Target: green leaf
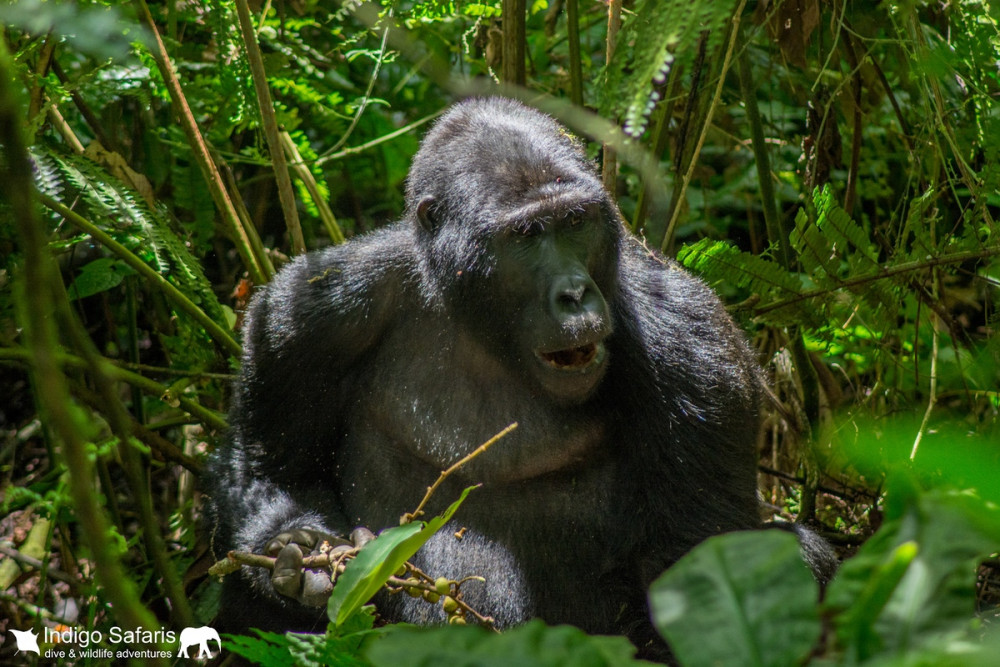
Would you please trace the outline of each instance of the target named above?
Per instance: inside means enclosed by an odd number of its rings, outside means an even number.
[[[837,618],[838,634],[852,644],[859,659],[863,660],[877,652],[880,643],[873,630],[875,620],[884,609],[918,553],[918,545],[911,540],[893,548],[885,562],[879,564],[869,575],[853,606]]]
[[[80,272],[67,289],[70,300],[84,298],[116,287],[129,275],[135,275],[135,271],[122,261],[114,258],[104,257],[90,262],[82,267]]]
[[[288,650],[289,642],[282,634],[255,631],[261,636],[257,638],[237,635],[223,635],[225,641],[223,650],[235,653],[245,658],[252,664],[267,665],[271,667],[293,667],[296,663],[295,659]]]
[[[579,629],[569,626],[550,627],[538,619],[500,634],[493,633],[481,627],[400,628],[387,634],[368,649],[365,656],[377,667],[457,665],[508,667],[562,667],[567,665],[591,667],[646,664],[634,658],[635,648],[625,637],[589,636]]]
[[[374,616],[373,607],[365,607],[362,612],[353,615],[350,622],[340,629],[330,625],[327,633],[272,633],[255,630],[260,638],[226,635],[225,648],[248,659],[251,663],[272,666],[312,665],[326,667],[362,667],[370,664],[360,656],[366,645],[394,627],[388,626],[373,630]]]
[[[698,50],[698,41],[707,34],[706,51],[711,54],[721,43],[726,25],[731,20],[735,4],[732,0],[641,0],[627,16],[618,37],[615,55],[607,67],[608,85],[603,88],[601,111],[606,116],[624,115],[624,130],[629,136],[638,137],[645,131],[651,111],[660,100],[663,86],[672,68],[692,62]]]
[[[822,632],[817,610],[818,586],[802,559],[797,537],[784,531],[770,530],[731,533],[710,538],[686,555],[654,582],[650,590],[650,600],[655,626],[668,641],[680,663],[687,665],[779,666],[799,664],[810,652]]]
[[[468,487],[462,494],[444,513],[427,522],[414,522],[383,531],[376,539],[368,543],[348,565],[338,579],[328,605],[328,616],[337,627],[341,626],[379,591],[388,579],[426,543],[452,516],[474,487]]]
[[[97,58],[107,58],[124,59],[128,54],[132,40],[148,45],[153,43],[146,29],[123,17],[118,7],[101,5],[96,3],[63,2],[39,0],[8,0],[0,4],[0,25],[10,26],[31,34],[41,36],[52,34],[63,36],[76,48]]]
[[[978,559],[1000,550],[1000,522],[997,509],[969,494],[937,491],[914,497],[898,517],[888,522],[845,564],[827,590],[825,606],[833,612],[838,639],[849,656],[858,661],[889,656],[901,658],[939,646],[951,635],[959,637],[970,628],[975,606],[975,566]]]

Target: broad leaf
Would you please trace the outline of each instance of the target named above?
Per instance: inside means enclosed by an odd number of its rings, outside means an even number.
[[[827,591],[826,606],[833,612],[838,638],[850,657],[860,661],[883,655],[900,657],[927,650],[930,645],[949,635],[957,636],[969,629],[975,606],[975,566],[978,559],[1000,550],[997,510],[969,495],[951,492],[931,492],[909,505],[902,514],[887,524],[861,548],[856,556],[846,561]]]
[[[480,627],[403,628],[387,634],[368,649],[365,656],[377,667],[387,667],[429,665],[474,665],[482,667],[562,667],[566,665],[594,667],[625,665],[648,664],[634,659],[635,648],[625,637],[589,636],[577,628],[569,626],[547,627],[542,621],[536,620],[498,635]]]
[[[427,542],[440,528],[446,524],[474,487],[468,487],[462,494],[444,513],[427,522],[415,522],[385,530],[374,540],[368,543],[348,565],[338,579],[328,605],[328,617],[337,627],[341,626],[380,590],[387,580]]]
[[[799,664],[810,652],[820,635],[821,628],[817,612],[818,586],[804,563],[796,537],[782,530],[731,533],[710,538],[686,555],[654,582],[650,590],[650,600],[655,626],[668,641],[680,663],[688,667],[702,665],[745,667],[752,666],[779,666]]]

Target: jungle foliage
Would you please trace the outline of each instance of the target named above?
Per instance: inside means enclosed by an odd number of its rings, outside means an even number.
[[[666,572],[650,591],[653,619],[681,664],[991,664],[1000,646],[997,618],[1000,582],[1000,335],[1000,8],[982,0],[863,2],[844,0],[574,0],[290,1],[13,0],[0,9],[0,630],[75,627],[179,628],[211,624],[216,608],[210,535],[199,534],[197,478],[207,452],[224,436],[227,392],[238,361],[240,316],[248,298],[290,256],[359,235],[399,216],[408,163],[426,126],[457,96],[499,90],[500,80],[525,82],[505,91],[552,113],[587,140],[633,231],[713,284],[754,341],[775,393],[759,443],[762,495],[775,516],[816,526],[847,559],[822,598],[784,531],[714,537]],[[382,559],[357,559],[327,634],[227,638],[224,648],[265,664],[626,664],[636,661],[628,641],[533,623],[497,636],[476,628],[377,627],[361,593],[376,589],[406,557],[413,531],[383,541]],[[0,658],[17,652],[6,640]]]

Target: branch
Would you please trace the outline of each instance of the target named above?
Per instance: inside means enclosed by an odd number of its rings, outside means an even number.
[[[238,19],[258,101],[265,136],[268,146],[286,226],[289,232],[293,254],[303,254],[306,250],[305,244],[284,152],[282,148],[274,108],[267,81],[260,49],[251,19],[247,0],[236,0]]]
[[[478,447],[472,452],[461,459],[442,472],[439,477],[428,490],[416,509],[411,513],[404,514],[401,520],[401,524],[409,523],[423,513],[423,509],[432,495],[449,476],[463,466],[478,456],[482,454],[493,445],[512,431],[517,428],[518,423],[514,422],[502,430],[487,441]]]
[[[192,316],[206,331],[213,339],[231,354],[238,357],[241,355],[241,347],[232,336],[163,276],[93,223],[59,202],[44,194],[40,194],[39,199],[43,205],[62,216],[69,222],[92,237],[106,247],[143,277],[160,289],[169,300],[181,310]]]
[[[839,285],[833,288],[815,288],[803,291],[795,296],[773,302],[754,308],[752,312],[755,318],[783,308],[845,288],[855,287],[879,280],[890,278],[910,272],[914,272],[938,266],[961,263],[972,260],[1000,256],[1000,245],[975,251],[966,251],[902,263],[898,265],[878,268],[874,271],[839,281]]]
[[[739,35],[741,18],[746,0],[741,0],[733,15],[731,34],[713,98],[705,117],[698,140],[682,182],[671,217],[668,223],[660,249],[664,251],[671,245],[685,194],[692,177],[716,108],[720,99],[727,73],[729,69],[735,44]]]
[[[302,181],[309,193],[331,240],[335,244],[341,244],[345,242],[345,237],[328,203],[320,192],[319,187],[312,173],[306,166],[293,140],[288,132],[283,131],[279,134],[282,146],[290,161],[289,166],[298,178]]]
[[[245,267],[254,283],[261,285],[266,283],[275,272],[262,248],[256,231],[248,221],[241,220],[220,175],[185,97],[158,30],[145,0],[135,0],[139,13],[154,37],[157,49],[150,52],[163,78],[195,159],[202,171],[211,194],[225,224],[235,236],[234,241]]]
[[[106,365],[105,372],[112,378],[138,387],[150,395],[162,398],[168,393],[169,388],[153,380],[115,365],[105,358]],[[184,396],[174,396],[181,408],[205,425],[221,431],[228,429],[228,424],[222,415]],[[28,348],[14,347],[6,348],[0,347],[0,360],[13,360],[27,363],[31,363],[31,352]],[[55,353],[54,359],[57,364],[71,366],[77,368],[88,368],[88,364],[84,359],[60,351]]]
[[[622,0],[609,0],[608,5],[608,20],[606,40],[606,55],[605,62],[610,66],[616,49],[617,37],[621,24],[621,18]],[[617,154],[615,148],[605,141],[602,148],[602,181],[606,189],[614,197],[616,189],[617,171]]]

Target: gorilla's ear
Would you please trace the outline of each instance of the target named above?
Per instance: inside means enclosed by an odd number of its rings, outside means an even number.
[[[435,202],[435,198],[431,196],[427,196],[420,201],[417,207],[417,217],[421,225],[427,232],[432,233],[437,229],[439,222],[435,217],[432,209]]]

